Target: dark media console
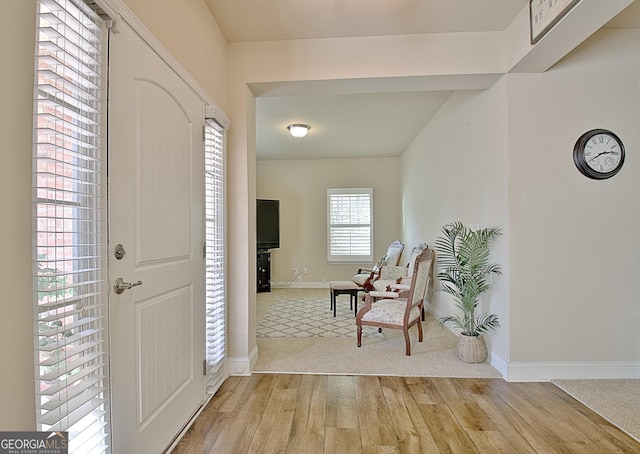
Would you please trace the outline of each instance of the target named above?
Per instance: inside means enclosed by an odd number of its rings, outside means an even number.
[[[271,292],[271,284],[270,280],[271,274],[270,265],[271,263],[270,252],[266,251],[257,251],[257,292]]]

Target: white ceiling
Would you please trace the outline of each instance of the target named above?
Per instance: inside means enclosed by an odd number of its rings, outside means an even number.
[[[256,130],[258,159],[282,159],[398,156],[402,153],[449,96],[450,91],[420,92],[274,97],[256,98]],[[292,123],[303,123],[312,126],[305,138],[292,138],[285,127]]]
[[[256,138],[258,159],[299,159],[353,157],[397,156],[406,148],[451,93],[445,90],[422,91],[418,80],[415,91],[405,87],[395,92],[380,93],[373,85],[368,92],[366,83],[352,91],[340,91],[347,94],[326,96],[311,93],[314,87],[298,86],[296,96],[291,96],[291,86],[281,91],[288,96],[277,96],[279,86],[251,86],[256,96]],[[527,4],[527,0],[255,0],[205,0],[229,42],[236,42],[448,32],[483,31],[503,31]],[[637,27],[640,22],[640,0],[638,0],[610,23],[610,27]],[[312,126],[308,136],[302,139],[293,139],[285,127],[292,123],[305,123]]]

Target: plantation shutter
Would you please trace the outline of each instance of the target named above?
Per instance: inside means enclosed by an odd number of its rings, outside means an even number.
[[[81,0],[39,0],[37,9],[34,171],[34,288],[36,401],[38,431],[69,431],[69,453],[104,452],[109,450],[107,302],[106,259],[106,215],[103,114],[105,110],[105,28],[102,9],[97,12]]]
[[[369,262],[373,260],[372,242],[373,188],[336,188],[328,189],[328,260],[332,262]]]
[[[213,395],[227,376],[227,371],[225,366],[226,346],[226,307],[225,274],[224,185],[224,128],[215,120],[207,119],[205,125],[205,223],[206,241],[205,275],[206,283],[206,354],[207,392]]]

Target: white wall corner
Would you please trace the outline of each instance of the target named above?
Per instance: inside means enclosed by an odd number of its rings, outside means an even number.
[[[258,349],[257,344],[253,349],[248,357],[228,357],[227,362],[230,376],[250,376],[258,358]]]
[[[490,356],[489,362],[492,367],[494,367],[505,379],[508,375],[509,367],[509,363],[501,357],[492,351],[491,351],[489,356]]]
[[[489,364],[499,372],[503,377],[507,378],[509,363],[493,351],[490,351],[488,357],[489,355]],[[426,303],[425,310],[429,312],[436,320],[440,320],[443,315],[434,309],[434,306],[429,303]],[[457,331],[448,325],[443,328],[448,330],[458,337],[459,334],[459,330]]]
[[[640,362],[636,361],[629,362],[551,362],[509,363],[507,375],[503,373],[507,381],[548,381],[560,379],[607,379],[640,378]]]

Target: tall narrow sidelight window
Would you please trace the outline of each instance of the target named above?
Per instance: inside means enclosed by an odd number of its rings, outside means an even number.
[[[206,331],[207,343],[206,347],[207,385],[207,392],[213,394],[219,387],[227,375],[224,361],[226,353],[226,305],[225,282],[224,179],[224,130],[215,120],[207,119],[205,125],[205,229],[206,233],[205,246],[206,312]]]
[[[371,262],[373,258],[373,188],[332,188],[327,190],[328,216],[328,262]]]
[[[34,295],[37,426],[40,431],[69,431],[69,453],[109,452],[110,435],[109,410],[107,315],[105,159],[104,137],[106,37],[104,21],[94,2],[90,8],[83,0],[38,0],[36,44],[34,178]]]

